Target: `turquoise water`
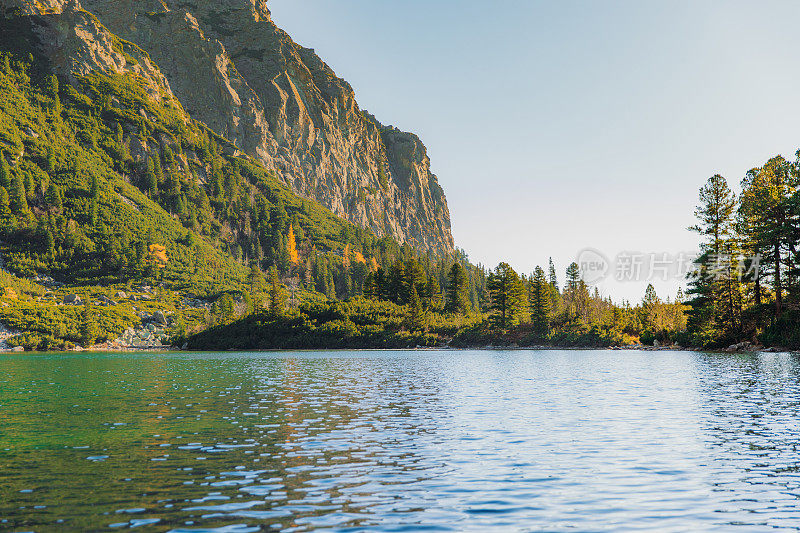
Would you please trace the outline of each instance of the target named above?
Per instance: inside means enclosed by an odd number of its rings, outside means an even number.
[[[222,532],[335,530],[344,531],[623,531],[630,530],[691,531],[714,530],[767,531],[800,529],[800,363],[790,354],[726,355],[680,352],[568,351],[390,351],[277,353],[8,355],[0,358],[0,531],[218,531]]]

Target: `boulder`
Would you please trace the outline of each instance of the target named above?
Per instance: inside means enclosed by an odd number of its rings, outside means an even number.
[[[117,305],[117,302],[111,299],[104,295],[100,295],[98,299],[102,304],[107,305]]]
[[[63,299],[63,303],[67,305],[82,305],[83,303],[82,299],[77,295],[75,294],[68,294],[70,295],[66,295]]]
[[[152,319],[157,323],[163,325],[167,325],[167,320],[163,312],[159,310],[152,315]]]

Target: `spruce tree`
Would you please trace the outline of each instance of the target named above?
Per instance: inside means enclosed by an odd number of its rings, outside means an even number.
[[[424,331],[427,325],[426,322],[427,322],[424,309],[415,285],[411,285],[408,307],[408,318],[409,328],[413,331]]]
[[[525,313],[526,301],[523,282],[511,266],[503,262],[492,272],[490,272],[487,282],[487,286],[491,299],[492,323],[499,329],[504,330],[520,323]]]
[[[572,262],[568,267],[566,271],[566,281],[564,293],[564,302],[566,307],[567,319],[571,321],[578,317],[580,312],[581,288],[581,281],[582,283],[580,268],[576,262]]]
[[[552,257],[549,257],[549,282],[550,286],[556,290],[554,291],[559,291],[556,269],[553,262]]]
[[[546,280],[544,271],[541,267],[537,266],[531,279],[530,290],[530,295],[531,319],[534,332],[541,338],[547,337],[549,326],[550,298],[551,284]]]
[[[448,272],[448,280],[446,310],[455,313],[467,314],[470,308],[469,295],[469,285],[466,271],[460,262],[455,262]]]
[[[429,276],[426,293],[427,304],[429,308],[435,311],[440,311],[443,307],[441,287],[436,277],[437,276]]]

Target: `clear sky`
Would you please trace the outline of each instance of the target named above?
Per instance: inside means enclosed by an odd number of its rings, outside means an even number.
[[[696,249],[697,237],[688,232],[699,187],[715,172],[724,175],[735,189],[747,170],[780,153],[791,159],[800,144],[800,31],[800,1],[566,1],[502,0],[495,2],[465,0],[269,0],[274,21],[302,45],[312,47],[342,77],[353,85],[359,104],[383,122],[418,134],[428,148],[434,172],[447,193],[456,244],[466,250],[472,260],[493,267],[503,259],[525,274],[552,256],[563,284],[564,268],[586,247],[598,249],[612,261],[622,252],[675,253]],[[640,299],[648,281],[616,282],[613,270],[600,289],[614,298]],[[677,281],[653,280],[661,297],[675,292]]]

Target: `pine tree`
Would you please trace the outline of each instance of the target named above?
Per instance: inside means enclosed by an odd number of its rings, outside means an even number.
[[[453,313],[467,314],[470,310],[469,293],[469,281],[464,267],[458,261],[453,264],[448,273],[447,299],[446,306],[446,310]]]
[[[374,272],[369,272],[364,279],[364,282],[362,288],[362,292],[364,297],[370,299],[378,299],[379,290],[376,283],[376,277]]]
[[[541,267],[537,266],[532,277],[529,301],[531,309],[531,318],[534,332],[541,338],[547,337],[549,328],[549,319],[551,292],[552,287],[545,277],[544,271]]]
[[[642,314],[641,322],[644,329],[652,333],[656,333],[655,329],[656,323],[656,311],[660,301],[652,284],[648,284],[641,306]]]
[[[11,172],[8,164],[2,152],[0,152],[0,186],[1,186],[7,189],[10,189],[12,185],[12,181]]]
[[[559,292],[556,269],[553,262],[552,257],[549,260],[549,283],[551,287],[555,289],[555,291]]]
[[[689,293],[694,296],[690,303],[691,307],[689,326],[698,344],[707,345],[717,341],[720,334],[726,331],[731,332],[736,329],[734,304],[730,291],[732,262],[731,257],[726,257],[726,253],[731,251],[730,243],[734,238],[734,211],[736,200],[725,179],[719,175],[713,175],[700,190],[699,195],[700,204],[694,212],[699,223],[689,229],[701,235],[705,239],[701,243],[701,254],[695,261],[697,268],[691,275]],[[719,297],[723,293],[728,293],[729,298],[724,300]],[[727,322],[720,323],[720,319],[727,316]],[[728,306],[728,313],[721,310]]]
[[[564,292],[564,298],[566,307],[567,319],[571,321],[578,317],[580,313],[581,287],[582,282],[580,268],[576,262],[572,262],[568,267],[566,271],[566,284]]]
[[[413,331],[425,331],[427,324],[427,318],[415,285],[412,285],[410,291],[408,307],[408,318],[409,328]]]
[[[426,273],[422,265],[417,260],[412,258],[406,261],[404,270],[405,270],[406,279],[404,281],[404,285],[403,292],[405,296],[404,302],[410,301],[411,290],[412,288],[416,289],[418,295],[421,294],[425,294],[425,290],[428,282]]]
[[[492,321],[495,327],[504,330],[512,326],[519,324],[524,315],[526,305],[524,287],[521,279],[511,266],[504,262],[499,264],[495,270],[489,274],[487,285],[491,298]]]
[[[771,269],[771,282],[775,297],[775,316],[779,315],[783,309],[783,294],[788,284],[784,278],[783,263],[790,262],[787,270],[791,271],[792,252],[786,255],[786,251],[793,252],[797,235],[792,232],[792,224],[787,223],[796,217],[791,208],[793,203],[789,201],[794,180],[791,174],[791,166],[781,157],[775,157],[767,162],[763,167],[751,170],[742,182],[742,192],[739,211],[744,248],[751,253],[760,254],[759,270]],[[757,304],[761,303],[761,272],[756,272],[755,280],[759,281],[754,294]]]
[[[25,216],[29,211],[26,190],[23,179],[19,172],[14,175],[10,193],[11,206],[13,213],[18,216]]]
[[[429,276],[426,292],[426,298],[428,307],[433,310],[438,311],[443,308],[442,295],[441,287],[435,276]]]

